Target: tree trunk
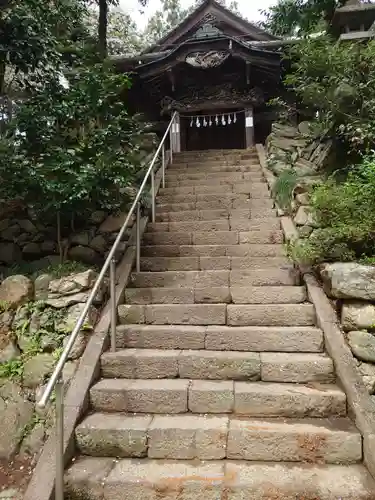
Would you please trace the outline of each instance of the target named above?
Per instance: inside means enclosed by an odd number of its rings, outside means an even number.
[[[99,50],[100,54],[103,59],[107,56],[107,33],[108,11],[108,5],[107,0],[98,0],[99,6],[99,15],[98,30]]]

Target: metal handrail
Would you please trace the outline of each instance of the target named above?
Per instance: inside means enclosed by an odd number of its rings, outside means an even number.
[[[111,350],[116,351],[116,331],[117,321],[115,281],[116,267],[114,256],[120,242],[135,212],[136,215],[136,269],[140,271],[140,199],[148,181],[151,175],[152,217],[154,223],[156,210],[155,201],[156,196],[155,189],[155,173],[154,168],[160,152],[162,152],[162,186],[165,187],[165,169],[166,165],[165,142],[170,132],[170,154],[169,161],[172,162],[174,146],[176,145],[172,127],[176,120],[177,113],[175,111],[155,153],[127,216],[108,255],[96,281],[88,297],[83,310],[77,321],[66,345],[57,363],[38,404],[39,408],[45,408],[51,398],[54,388],[56,393],[56,471],[55,500],[64,500],[64,455],[63,451],[64,439],[64,425],[63,390],[62,373],[71,350],[81,330],[89,310],[96,296],[109,268],[110,271],[110,294],[111,316]]]

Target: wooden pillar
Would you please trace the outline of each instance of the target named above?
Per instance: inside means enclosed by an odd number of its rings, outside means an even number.
[[[174,153],[182,151],[181,150],[181,138],[180,133],[181,129],[180,124],[180,118],[179,113],[176,113],[176,118],[171,128],[171,144],[172,150]]]
[[[253,111],[253,107],[245,109],[245,130],[246,144],[246,148],[250,148],[254,146],[255,145],[254,134],[254,128]]]

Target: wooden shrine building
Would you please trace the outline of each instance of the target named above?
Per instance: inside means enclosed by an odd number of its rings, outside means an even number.
[[[121,56],[114,58],[118,70],[135,73],[131,97],[134,109],[143,113],[152,121],[168,121],[174,111],[178,112],[179,120],[175,130],[177,150],[192,150],[234,148],[245,148],[253,146],[255,142],[263,142],[269,133],[274,114],[266,103],[271,98],[277,96],[282,92],[280,42],[277,38],[229,11],[214,0],[206,0],[179,25],[153,46],[137,56]]]

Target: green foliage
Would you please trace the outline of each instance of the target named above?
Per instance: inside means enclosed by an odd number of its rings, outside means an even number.
[[[319,228],[314,231],[309,239],[298,242],[292,249],[292,255],[296,260],[315,264],[320,262],[333,261],[373,260],[375,256],[375,155],[373,154],[364,158],[361,164],[353,168],[344,182],[339,183],[332,177],[325,183],[315,189],[311,197],[312,211]]]
[[[61,224],[74,220],[76,214],[83,216],[89,211],[98,208],[109,210],[119,210],[128,200],[122,190],[132,184],[140,165],[138,141],[145,128],[128,114],[124,103],[130,84],[128,75],[116,74],[111,68],[99,65],[77,69],[70,79],[68,88],[53,78],[47,81],[43,90],[35,94],[22,105],[12,123],[13,139],[8,150],[0,148],[4,155],[0,160],[0,197],[10,200],[21,197],[27,205],[45,218],[55,221],[60,235]]]
[[[20,431],[20,438],[23,439],[30,435],[33,430],[38,424],[46,422],[44,418],[43,418],[35,412],[32,416],[28,423],[23,426]]]
[[[271,6],[268,11],[261,11],[265,17],[263,24],[264,28],[275,35],[280,36],[302,35],[317,29],[320,31],[322,26],[318,26],[328,22],[332,19],[335,8],[343,4],[344,0],[278,0],[276,4]]]
[[[66,262],[53,266],[51,265],[41,272],[37,274],[43,274],[45,273],[51,275],[55,279],[59,279],[68,275],[75,274],[86,271],[88,268],[92,269],[92,266],[88,266],[80,262],[74,261],[64,261]]]
[[[296,94],[303,107],[307,108],[310,115],[315,114],[318,127],[321,131],[321,136],[333,137],[340,146],[341,151],[350,151],[354,153],[370,151],[375,141],[375,87],[373,83],[375,79],[375,42],[371,41],[365,44],[335,42],[326,35],[318,38],[305,40],[291,48],[288,56],[292,61],[292,72],[285,78],[285,82]]]
[[[0,300],[0,314],[7,311],[9,308],[9,304],[8,302],[4,300]]]
[[[24,361],[19,357],[17,358],[0,364],[0,379],[5,378],[13,380],[22,380]]]
[[[288,212],[292,211],[291,210],[291,204],[293,197],[293,192],[296,185],[298,181],[298,175],[295,169],[291,168],[284,171],[277,177],[272,189],[275,200],[280,207]]]
[[[0,95],[4,90],[4,82],[6,67],[12,67],[15,71],[15,78],[22,87],[35,86],[35,71],[52,70],[60,69],[60,43],[64,44],[74,29],[78,26],[85,8],[84,0],[52,0],[48,2],[37,0],[26,0],[18,1],[12,0],[0,12]]]

